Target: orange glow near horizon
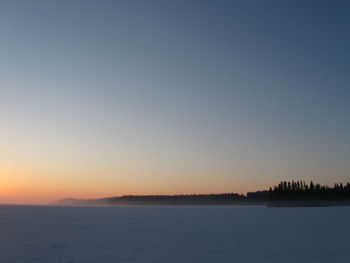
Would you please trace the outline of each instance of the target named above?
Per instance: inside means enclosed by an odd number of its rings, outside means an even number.
[[[125,176],[115,176],[99,177],[95,174],[91,175],[82,171],[78,174],[73,171],[45,171],[32,167],[26,167],[18,165],[6,164],[2,163],[0,170],[1,175],[0,192],[0,203],[5,204],[48,204],[56,200],[69,197],[78,198],[98,198],[116,196],[130,194],[138,195],[157,194],[175,194],[208,193],[233,192],[244,193],[249,190],[254,190],[253,185],[247,185],[243,188],[234,187],[224,182],[218,182],[209,178],[203,181],[199,184],[192,178],[179,177],[175,173],[165,178],[153,173],[152,176],[141,176],[141,171],[124,169],[119,172]],[[236,186],[243,185],[242,182]]]
[[[280,174],[293,179],[293,173],[302,176],[294,179],[307,178],[297,171],[289,171],[283,168],[266,168],[256,165],[231,162],[231,166],[225,166],[220,162],[199,162],[195,160],[172,160],[167,162],[161,157],[147,156],[149,159],[127,157],[110,160],[106,158],[96,159],[85,158],[79,155],[73,160],[69,158],[47,158],[43,155],[38,158],[26,159],[7,154],[7,159],[3,158],[0,163],[0,204],[48,204],[63,198],[100,198],[132,194],[137,195],[166,194],[188,194],[233,192],[243,194],[249,191],[264,190],[280,181]],[[323,171],[315,170],[307,174],[321,175]]]

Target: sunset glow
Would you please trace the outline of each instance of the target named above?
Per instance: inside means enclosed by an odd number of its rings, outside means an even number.
[[[97,1],[5,1],[0,3],[0,124],[0,203],[25,203],[46,204],[65,197],[94,198],[124,195],[214,193],[231,192],[244,193],[267,188],[283,180],[314,180],[324,184],[349,181],[350,169],[350,122],[349,19],[339,0],[331,13],[325,3],[318,6],[300,2],[296,6],[293,1],[251,5],[243,1],[223,1],[219,3],[183,1],[107,1],[102,4]]]

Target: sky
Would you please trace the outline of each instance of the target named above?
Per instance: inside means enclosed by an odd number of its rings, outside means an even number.
[[[23,1],[0,1],[0,203],[47,203],[64,197],[95,198],[128,194],[170,194],[235,192],[242,193],[266,188],[283,180],[311,180],[326,184],[350,181],[350,1],[330,1],[284,1],[260,0],[236,1],[164,0],[82,1]]]

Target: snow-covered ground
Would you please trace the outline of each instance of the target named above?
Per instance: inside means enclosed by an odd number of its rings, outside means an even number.
[[[63,262],[67,263],[80,262],[84,263],[115,262],[159,262],[163,263],[170,262],[219,262],[257,263],[266,262],[297,262],[318,263],[325,262],[350,263],[350,207],[308,208],[280,208],[225,206],[219,207],[60,207],[38,206],[0,206],[0,263],[6,263],[40,263]]]

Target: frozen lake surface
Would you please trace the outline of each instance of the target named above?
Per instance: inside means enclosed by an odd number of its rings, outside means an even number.
[[[318,263],[325,262],[350,263],[350,207],[288,208],[244,207],[240,206],[196,207],[73,207],[27,206],[0,206],[0,263],[40,263],[63,262],[67,263],[132,262],[192,262],[219,262],[257,263],[266,262],[297,262]]]

